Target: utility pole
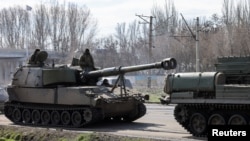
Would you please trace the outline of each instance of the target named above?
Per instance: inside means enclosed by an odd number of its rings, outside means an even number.
[[[199,17],[197,17],[196,22],[196,35],[194,34],[188,25],[182,14],[181,13],[182,18],[184,21],[194,40],[195,40],[196,46],[196,72],[199,72],[200,70],[200,66],[199,51]]]
[[[149,29],[149,63],[150,63],[153,61],[151,60],[153,55],[152,52],[152,31],[153,33],[152,28],[153,17],[152,16],[148,17],[150,18]],[[152,73],[150,68],[149,71],[148,84],[148,88],[151,88],[151,77]]]
[[[136,15],[137,16],[142,19],[145,23],[139,23],[142,24],[149,24],[149,52],[147,53],[149,53],[148,57],[149,55],[148,63],[150,63],[153,61],[151,60],[153,55],[152,52],[152,44],[153,28],[153,18],[156,18],[152,16]],[[151,69],[147,70],[149,71],[148,74],[148,81],[147,85],[148,83],[148,88],[151,88],[151,78],[152,72],[151,74]],[[145,19],[145,18],[149,18],[149,21]]]

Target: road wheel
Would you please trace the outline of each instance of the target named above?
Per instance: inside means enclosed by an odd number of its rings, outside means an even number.
[[[243,115],[237,114],[232,115],[229,119],[228,124],[231,125],[246,125],[247,123],[247,121]]]
[[[69,125],[70,121],[71,121],[70,114],[68,111],[63,111],[61,114],[61,121],[63,125]]]
[[[34,124],[39,124],[41,119],[40,113],[39,110],[33,110],[32,113],[32,120]]]
[[[41,114],[41,120],[43,125],[48,125],[50,121],[50,115],[49,111],[45,110],[43,110]]]
[[[85,122],[87,123],[91,122],[93,114],[92,116],[92,112],[90,108],[88,108],[84,110],[83,115]]]
[[[188,121],[188,112],[186,107],[182,105],[177,105],[174,110],[174,116],[176,120],[180,123],[186,123],[184,122]]]
[[[52,125],[58,125],[60,122],[61,118],[60,117],[60,113],[57,111],[52,111],[51,116],[51,121]]]
[[[199,113],[196,113],[192,114],[192,115],[190,119],[190,129],[191,133],[195,136],[202,136],[206,133],[207,127],[207,122],[206,118],[203,114]]]
[[[82,120],[82,115],[79,113],[81,112],[75,111],[72,113],[71,120],[74,127],[78,127],[81,126],[83,119]]]
[[[22,118],[24,123],[30,123],[31,121],[31,113],[29,109],[24,109],[22,112]]]
[[[10,106],[6,106],[4,109],[4,114],[7,116],[5,117],[11,118],[13,113],[14,108]]]
[[[209,117],[208,124],[209,125],[225,125],[226,123],[226,121],[224,117],[220,114],[213,114]]]
[[[22,116],[21,112],[19,108],[15,108],[13,111],[12,117],[14,122],[20,122],[22,118]]]

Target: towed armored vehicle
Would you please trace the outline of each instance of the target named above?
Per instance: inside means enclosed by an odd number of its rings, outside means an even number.
[[[194,72],[180,73],[170,74],[166,76],[164,91],[170,95],[170,103],[176,104],[174,111],[174,116],[178,123],[181,125],[194,136],[207,136],[208,125],[246,125],[250,123],[250,56],[246,57],[224,57],[218,58],[216,65],[215,63],[216,71],[214,72]]]
[[[116,120],[133,121],[143,116],[146,112],[146,108],[143,102],[145,98],[139,94],[127,93],[125,85],[118,87],[116,86],[110,87],[103,85],[99,86],[95,84],[101,77],[108,76],[118,76],[117,83],[119,81],[124,82],[124,73],[149,69],[158,69],[162,68],[166,70],[176,68],[176,60],[173,58],[167,58],[160,62],[135,66],[106,68],[97,70],[85,71],[78,66],[58,65],[45,65],[44,62],[48,55],[45,51],[40,51],[37,56],[38,63],[27,64],[18,68],[14,74],[11,84],[6,88],[9,96],[9,101],[5,103],[4,112],[6,117],[16,124],[26,125],[45,126],[74,127],[81,127],[105,119],[109,120],[111,119]],[[115,88],[120,88],[120,93],[116,93]]]

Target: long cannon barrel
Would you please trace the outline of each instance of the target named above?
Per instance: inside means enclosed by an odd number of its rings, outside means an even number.
[[[87,73],[85,73],[85,76],[90,77],[95,77],[112,76],[122,74],[129,72],[139,71],[144,70],[150,69],[161,68],[166,70],[175,69],[177,65],[177,61],[173,58],[167,58],[159,62],[158,62],[150,64],[146,64],[133,66],[121,67],[114,67],[102,69],[101,70],[91,71]]]

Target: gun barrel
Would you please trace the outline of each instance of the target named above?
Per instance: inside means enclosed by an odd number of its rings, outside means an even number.
[[[97,77],[110,76],[122,74],[129,72],[139,71],[144,70],[150,69],[161,68],[166,70],[175,69],[177,65],[177,61],[173,58],[167,58],[159,62],[149,64],[137,65],[133,66],[121,67],[116,67],[106,68],[101,70],[91,71],[85,74],[86,76],[91,77]]]

